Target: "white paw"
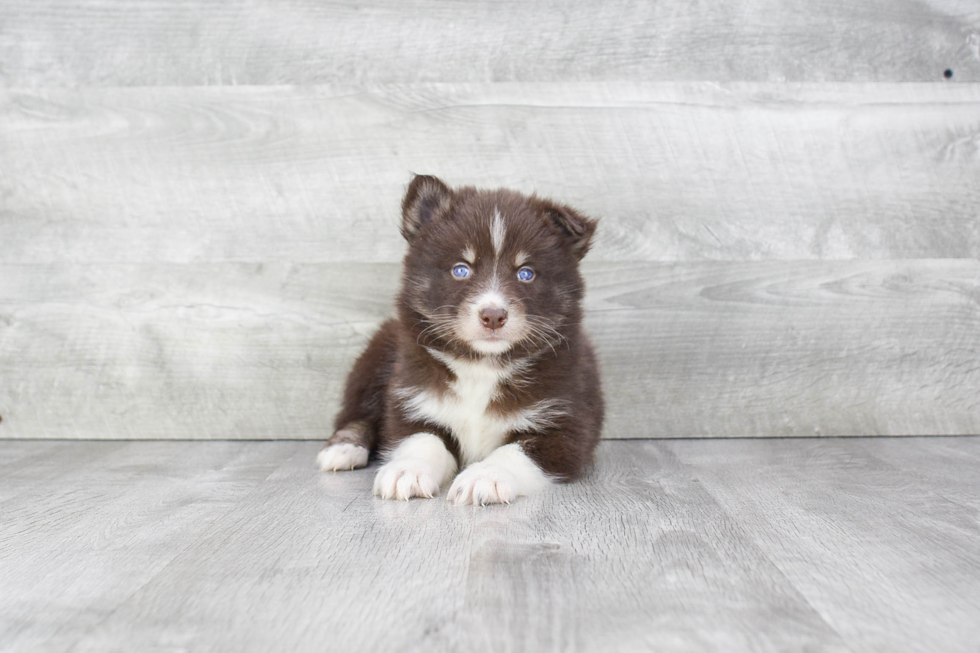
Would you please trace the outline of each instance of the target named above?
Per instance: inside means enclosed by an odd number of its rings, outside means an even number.
[[[402,458],[391,461],[380,468],[375,479],[374,488],[374,494],[384,499],[408,500],[412,497],[432,498],[439,493],[440,483],[435,468],[424,461]]]
[[[335,471],[350,470],[366,466],[368,461],[369,451],[364,447],[348,443],[339,443],[327,447],[321,450],[317,457],[317,464],[322,471]]]
[[[511,471],[502,465],[491,462],[484,461],[472,464],[461,472],[454,481],[447,495],[447,500],[451,501],[458,505],[470,504],[479,505],[510,503],[518,496],[517,479]]]

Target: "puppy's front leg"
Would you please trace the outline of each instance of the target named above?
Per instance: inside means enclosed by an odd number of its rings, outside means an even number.
[[[457,476],[447,495],[447,499],[458,505],[465,504],[482,505],[500,503],[509,503],[519,496],[526,496],[537,492],[548,486],[553,480],[525,452],[521,442],[514,442],[497,448],[482,461],[471,464]]]
[[[440,437],[430,432],[418,432],[406,438],[387,454],[387,462],[378,471],[374,485],[374,494],[384,499],[408,500],[413,497],[431,498],[439,493],[440,487],[455,474],[457,467],[456,459],[448,450]]]

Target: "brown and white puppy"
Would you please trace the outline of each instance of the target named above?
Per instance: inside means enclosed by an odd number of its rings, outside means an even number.
[[[585,290],[578,263],[589,249],[596,222],[561,204],[507,190],[484,191],[468,187],[452,190],[434,176],[415,176],[402,203],[402,234],[409,243],[397,305],[398,317],[383,323],[349,374],[335,432],[317,458],[320,469],[337,471],[366,466],[370,453],[382,452],[385,462],[375,478],[374,493],[387,500],[434,496],[456,475],[446,497],[458,504],[506,503],[546,487],[550,482],[576,479],[590,463],[600,435],[604,409],[598,369],[593,349],[581,328],[581,301]]]

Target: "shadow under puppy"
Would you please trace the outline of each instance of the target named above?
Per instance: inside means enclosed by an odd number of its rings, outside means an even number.
[[[565,205],[504,189],[488,191],[467,187],[452,190],[434,176],[415,176],[403,201],[401,232],[409,244],[397,306],[398,317],[383,323],[349,373],[335,432],[317,458],[320,469],[337,471],[366,466],[370,452],[380,452],[386,461],[376,474],[374,494],[386,499],[432,498],[461,468],[446,496],[457,504],[506,503],[544,488],[551,482],[574,480],[590,464],[602,427],[604,407],[595,353],[581,327],[581,304],[584,288],[578,264],[589,248],[597,223]]]

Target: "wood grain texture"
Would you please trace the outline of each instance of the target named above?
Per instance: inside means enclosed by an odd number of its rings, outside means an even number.
[[[938,453],[922,440],[865,439],[821,441],[715,441],[709,448],[690,441],[664,444],[765,553],[806,599],[855,651],[973,651],[980,640],[980,581],[980,518],[976,466],[980,452],[980,440],[937,440]],[[951,501],[950,492],[960,495],[968,501]],[[919,467],[942,475],[916,473]]]
[[[0,361],[0,428],[4,437],[155,438],[325,438],[339,400],[345,373],[385,314],[390,313],[398,276],[396,266],[214,264],[208,265],[10,266],[0,273]]]
[[[420,651],[846,651],[974,651],[980,619],[977,503],[980,490],[974,483],[971,505],[951,503],[945,495],[963,490],[969,465],[980,457],[980,438],[602,442],[596,466],[586,479],[504,507],[455,507],[440,499],[385,503],[369,493],[376,466],[350,473],[321,474],[313,466],[317,443],[70,442],[46,464],[62,466],[63,478],[24,497],[1,503],[0,649],[14,652],[174,650],[256,651],[391,650]],[[51,444],[0,442],[0,452],[38,450],[23,466],[28,472]],[[911,477],[904,467],[937,469],[951,462],[955,471],[947,477]],[[880,461],[885,448],[893,464]]]
[[[166,567],[216,521],[283,463],[283,452],[295,450],[294,443],[252,443],[247,447],[228,442],[195,444],[150,442],[134,443],[63,443],[57,452],[44,452],[43,459],[21,462],[21,473],[37,472],[45,481],[0,503],[3,519],[0,528],[0,585],[0,649],[7,651],[64,651],[119,608],[140,587]],[[0,483],[5,488],[19,485],[24,481],[5,477]],[[0,452],[12,446],[0,441]],[[53,478],[47,470],[55,468],[59,473]]]
[[[596,266],[590,280],[593,294],[588,322],[598,341],[614,407],[606,436],[614,438],[618,425],[650,424],[644,437],[980,434],[980,300],[980,262],[943,260],[936,261],[774,262]]]
[[[586,322],[603,364],[608,413],[606,438],[957,434],[980,434],[980,262],[974,260],[775,262],[656,264],[589,264]],[[348,368],[378,324],[390,314],[399,270],[392,264],[219,264],[0,266],[0,438],[326,438]]]
[[[913,439],[906,447],[897,439],[884,439],[878,447],[870,443],[866,446],[859,442],[853,443],[876,460],[876,464],[898,470],[904,475],[918,483],[925,484],[935,488],[935,492],[952,503],[980,511],[980,494],[978,490],[977,471],[980,467],[980,450],[972,438],[945,438],[937,441],[935,447],[930,447],[927,439]]]
[[[763,0],[731,6],[715,3],[612,1],[598,4],[583,2],[468,2],[379,0],[338,3],[297,0],[286,3],[258,0],[212,3],[199,0],[142,2],[137,6],[118,0],[85,5],[63,0],[9,0],[1,11],[0,84],[26,86],[212,85],[217,84],[269,85],[344,82],[644,80],[861,81],[942,81],[944,69],[954,69],[953,80],[980,81],[980,10],[972,0],[864,0],[852,3]]]
[[[397,228],[399,201],[412,171],[441,174],[449,183],[512,187],[554,196],[602,219],[592,261],[798,260],[914,258],[975,258],[980,256],[980,85],[822,84],[574,84],[408,85],[296,88],[163,88],[0,91],[0,262],[398,262],[404,250]]]
[[[29,440],[5,440],[2,446],[2,456],[0,456],[0,477],[3,481],[0,485],[0,503],[5,502],[24,493],[33,492],[36,488],[52,483],[65,474],[66,460],[70,459],[72,465],[83,466],[94,463],[98,464],[100,458],[124,446],[124,443],[112,443],[107,445],[78,448],[74,443],[62,440],[45,441]]]
[[[156,566],[152,578],[134,586],[126,577],[101,585],[132,587],[125,601],[89,627],[111,591],[94,592],[77,619],[63,612],[57,637],[46,640],[44,605],[21,610],[23,625],[6,650],[44,650],[69,645],[76,651],[147,650],[156,647],[201,650],[345,650],[602,651],[654,646],[680,651],[714,648],[763,651],[807,650],[847,651],[847,647],[698,484],[661,446],[604,447],[597,470],[585,481],[498,509],[457,508],[442,501],[382,502],[369,494],[374,468],[343,474],[321,474],[312,467],[316,445],[283,443],[296,452],[232,510],[209,516],[209,525],[192,545],[166,551],[169,564]],[[136,495],[162,491],[171,463],[163,459],[153,468]],[[17,556],[26,572],[43,570],[50,579],[66,572],[48,566],[17,546]],[[140,559],[161,547],[153,526],[144,524],[145,541],[128,554]],[[80,526],[72,514],[51,521],[69,537]],[[109,502],[97,511],[110,523],[122,508]],[[185,510],[209,511],[199,498],[185,502]],[[122,480],[111,467],[103,475],[110,487]],[[185,492],[200,495],[199,484],[190,476]],[[192,458],[196,443],[173,444]],[[108,550],[97,557],[104,566],[116,557]],[[37,515],[49,504],[43,499],[35,503]],[[18,513],[16,525],[32,518]],[[232,444],[244,452],[255,445]],[[15,576],[15,590],[25,581]]]

